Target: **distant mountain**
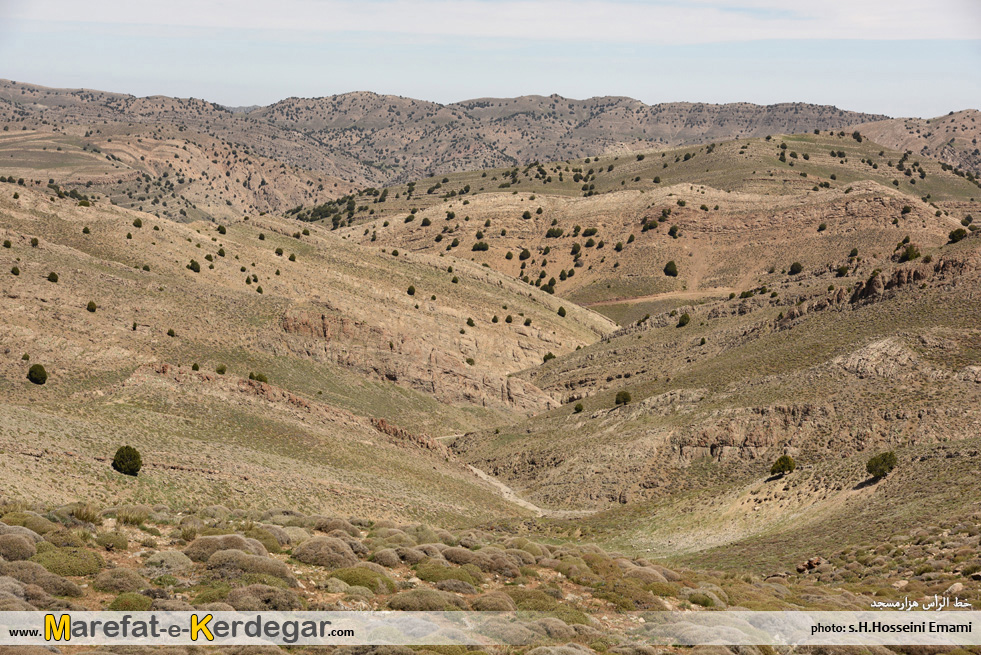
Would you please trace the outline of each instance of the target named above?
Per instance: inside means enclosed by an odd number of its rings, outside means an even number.
[[[627,97],[600,97],[577,101],[556,95],[509,98],[482,98],[446,105],[407,98],[358,92],[313,99],[289,98],[263,108],[229,108],[202,100],[152,96],[146,98],[81,89],[54,89],[0,79],[0,120],[18,121],[42,129],[60,124],[103,126],[111,123],[170,125],[201,132],[261,155],[358,185],[386,185],[441,173],[651,149],[769,135],[844,128],[849,125],[886,120],[887,116],[845,111],[835,107],[800,103],[785,103],[766,106],[743,103],[717,105],[700,103],[669,103],[649,105]]]
[[[889,119],[859,126],[862,133],[881,145],[910,152],[913,156],[928,157],[939,160],[949,165],[981,175],[981,111],[970,109],[931,119],[901,118]]]

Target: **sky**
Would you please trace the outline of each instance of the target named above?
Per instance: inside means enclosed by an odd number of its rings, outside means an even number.
[[[49,86],[202,98],[230,106],[263,105],[291,96],[316,97],[355,91],[370,91],[448,103],[473,98],[555,93],[575,99],[608,95],[630,96],[645,102],[809,102],[893,116],[931,117],[966,108],[981,109],[981,0],[443,0],[117,0],[0,0],[0,77]]]

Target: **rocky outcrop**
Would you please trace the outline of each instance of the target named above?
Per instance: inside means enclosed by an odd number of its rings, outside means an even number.
[[[293,338],[286,341],[292,353],[320,361],[329,361],[349,369],[433,395],[442,402],[455,403],[464,402],[486,407],[501,407],[530,413],[549,409],[558,405],[557,401],[530,382],[470,364],[462,359],[459,354],[442,348],[436,335],[419,334],[411,335],[400,334],[337,314],[304,310],[290,310],[280,318],[282,331]]]

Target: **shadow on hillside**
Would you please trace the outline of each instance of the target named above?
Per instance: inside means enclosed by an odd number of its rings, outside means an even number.
[[[852,490],[861,490],[873,486],[879,482],[883,478],[870,477],[854,486]]]

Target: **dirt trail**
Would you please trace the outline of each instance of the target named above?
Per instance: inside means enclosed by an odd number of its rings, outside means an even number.
[[[584,307],[591,307],[621,304],[635,304],[643,302],[654,301],[674,298],[685,299],[697,299],[709,297],[724,297],[736,290],[729,287],[716,287],[716,288],[697,290],[675,291],[661,293],[642,296],[606,300],[585,304]]]
[[[595,513],[595,510],[557,510],[542,508],[522,498],[510,487],[498,479],[482,470],[466,463],[468,469],[479,478],[490,484],[506,500],[523,508],[534,512],[536,516],[544,518],[579,518]],[[456,434],[434,438],[438,440],[460,438],[463,434]]]
[[[498,479],[475,467],[467,465],[470,471],[497,489],[503,498],[519,506],[532,511],[539,517],[552,518],[577,518],[586,516],[596,512],[588,510],[555,510],[542,508],[518,496],[516,492]]]

